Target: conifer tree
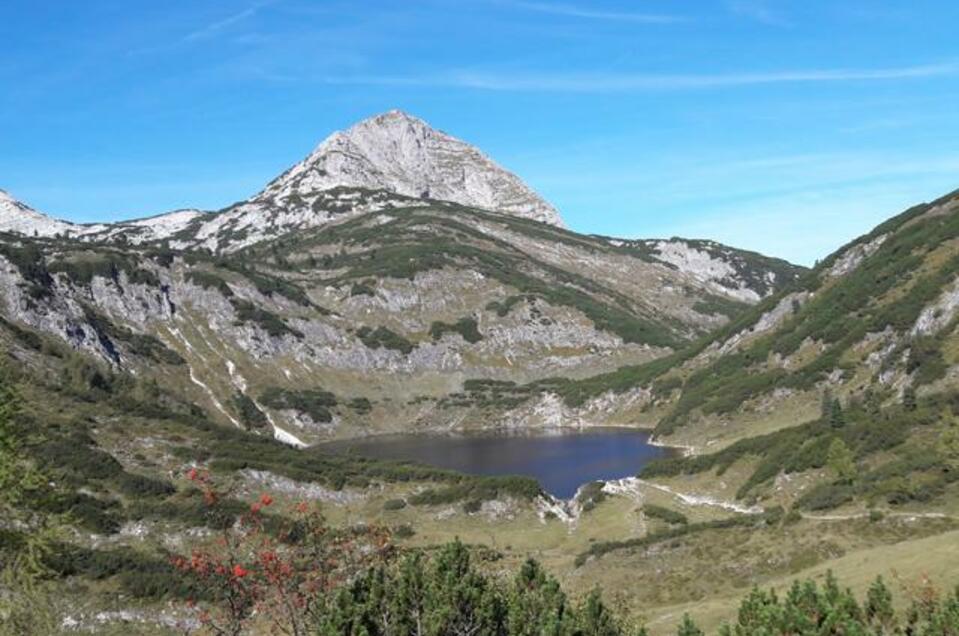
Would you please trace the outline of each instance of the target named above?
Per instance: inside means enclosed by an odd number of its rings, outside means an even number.
[[[677,636],[705,636],[705,633],[699,628],[688,614],[684,614],[682,621],[677,632]]]
[[[0,636],[31,633],[52,633],[59,628],[59,617],[54,609],[59,600],[52,592],[46,580],[51,573],[47,565],[56,528],[46,514],[38,510],[39,504],[53,496],[49,482],[22,451],[21,434],[17,422],[21,407],[21,400],[7,369],[0,365],[0,517],[8,528],[18,528],[13,550],[0,550]]]
[[[621,632],[614,617],[602,601],[601,595],[598,589],[594,589],[587,597],[580,609],[580,625],[578,633],[591,636],[619,636]]]
[[[873,389],[874,388],[868,387],[863,396],[863,407],[867,415],[872,419],[878,419],[881,415],[881,401],[879,397]]]
[[[830,416],[833,403],[832,391],[827,387],[823,392],[821,400],[820,411],[820,416],[822,420],[828,420]]]
[[[916,411],[918,404],[914,387],[908,387],[903,391],[902,400],[903,407],[908,411]]]
[[[884,630],[891,630],[895,615],[892,595],[881,576],[873,582],[868,591],[865,606],[865,616],[872,627]]]
[[[833,399],[829,409],[829,421],[831,428],[838,429],[845,427],[845,415],[841,403],[838,399]]]
[[[833,439],[829,447],[827,455],[827,464],[837,482],[846,483],[852,482],[855,478],[856,472],[856,467],[854,457],[848,446],[838,437]]]
[[[947,465],[954,469],[959,469],[959,422],[951,421],[941,435],[937,446],[937,450]]]

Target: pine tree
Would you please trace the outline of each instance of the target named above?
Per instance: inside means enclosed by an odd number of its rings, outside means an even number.
[[[853,455],[849,448],[839,437],[833,439],[829,447],[827,454],[827,464],[834,476],[837,482],[848,483],[854,480],[856,472],[856,466]]]
[[[951,421],[941,435],[937,446],[937,450],[947,464],[954,469],[959,469],[959,425],[955,421]]]
[[[677,632],[677,636],[705,636],[705,633],[699,628],[688,614],[684,614],[682,621]]]
[[[24,529],[17,550],[5,553],[0,550],[0,634],[56,633],[60,626],[56,606],[60,601],[46,580],[51,573],[48,564],[54,542],[59,539],[51,517],[37,509],[40,503],[54,501],[49,481],[22,451],[18,423],[21,406],[21,399],[6,369],[0,365],[0,516],[8,527]]]
[[[823,391],[820,408],[820,416],[822,420],[828,420],[830,416],[833,403],[833,397],[830,389],[827,388]]]
[[[892,627],[895,616],[895,612],[893,606],[892,594],[880,576],[873,582],[868,591],[865,606],[865,615],[871,626],[888,630]]]
[[[602,601],[599,589],[594,589],[587,597],[580,609],[580,627],[578,633],[591,636],[619,636],[621,632],[617,625],[615,618]],[[558,632],[539,632],[543,633],[560,633]]]
[[[508,632],[517,636],[559,633],[568,613],[566,598],[557,581],[548,575],[536,561],[528,559],[521,568],[513,582],[508,601]]]
[[[845,415],[841,404],[838,399],[833,399],[829,409],[829,421],[831,428],[838,429],[845,427]]]
[[[903,407],[908,411],[916,411],[918,404],[914,387],[908,387],[903,391],[902,400]]]
[[[881,400],[874,390],[871,388],[867,388],[863,396],[863,407],[867,415],[872,419],[878,419],[881,415]]]

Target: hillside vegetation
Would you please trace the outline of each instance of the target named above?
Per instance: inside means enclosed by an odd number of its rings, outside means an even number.
[[[713,244],[701,246],[726,274],[724,278],[706,278],[669,260],[696,247],[679,240],[643,246],[576,234],[544,223],[443,202],[419,201],[416,206],[369,212],[279,236],[230,253],[213,254],[203,249],[173,249],[171,240],[139,244],[0,235],[0,282],[5,290],[3,315],[9,324],[40,329],[125,371],[149,375],[163,387],[204,405],[214,419],[300,444],[379,432],[444,427],[457,420],[465,427],[489,425],[490,415],[455,397],[472,381],[530,383],[559,374],[572,379],[665,355],[745,310],[762,295],[794,279],[802,270],[783,262]],[[310,400],[268,399],[287,391],[330,393],[322,408],[301,408]]]

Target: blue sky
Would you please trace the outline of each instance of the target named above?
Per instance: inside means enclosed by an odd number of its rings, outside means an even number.
[[[401,108],[479,146],[551,200],[573,230],[631,237],[682,236],[710,238],[808,264],[903,208],[959,187],[959,3],[949,0],[904,2],[880,0],[646,0],[626,1],[424,0],[347,2],[294,0],[6,2],[0,9],[0,186],[42,211],[78,221],[125,219],[188,206],[214,209],[247,197],[304,155],[329,132],[389,108]]]

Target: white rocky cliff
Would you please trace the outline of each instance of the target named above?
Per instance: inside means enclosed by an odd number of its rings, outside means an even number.
[[[526,185],[523,181],[494,162],[475,147],[429,126],[426,122],[397,109],[365,120],[344,131],[334,133],[320,144],[308,157],[275,180],[253,200],[281,204],[293,195],[302,196],[342,186],[384,190],[411,197],[436,199],[505,212],[558,226],[563,224],[556,209]]]
[[[203,214],[197,210],[179,210],[152,217],[114,223],[104,223],[82,224],[57,219],[34,209],[15,198],[5,191],[0,190],[0,232],[7,232],[32,237],[51,237],[60,236],[70,238],[96,240],[110,240],[122,236],[131,242],[138,243],[167,238],[187,225],[190,221]]]
[[[58,234],[63,234],[76,228],[84,228],[82,226],[52,218],[19,201],[4,190],[0,190],[0,231],[9,232],[31,236],[49,237]]]

